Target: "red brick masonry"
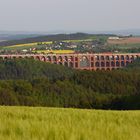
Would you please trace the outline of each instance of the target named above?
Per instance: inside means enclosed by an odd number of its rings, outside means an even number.
[[[136,59],[139,57],[140,57],[140,53],[136,53],[120,54],[105,53],[95,54],[90,54],[86,53],[88,54],[50,54],[42,55],[44,54],[39,54],[33,55],[35,54],[15,55],[0,55],[1,60],[2,59],[6,59],[23,58],[32,58],[38,60],[55,64],[63,65],[67,67],[76,68],[74,69],[92,70],[109,70],[118,69],[126,66],[130,63],[131,63]]]

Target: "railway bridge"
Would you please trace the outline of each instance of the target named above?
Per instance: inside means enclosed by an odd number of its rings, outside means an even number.
[[[13,54],[5,55],[0,55],[0,59],[6,60],[4,59],[27,58],[31,58],[37,60],[54,64],[62,65],[76,69],[87,70],[95,70],[93,71],[100,70],[110,70],[122,68],[126,66],[130,63],[132,63],[136,59],[140,57],[140,53],[136,53],[118,54],[108,53],[92,54],[87,53],[83,54],[45,54],[47,55],[41,54],[26,54],[22,55],[18,54],[11,55]]]

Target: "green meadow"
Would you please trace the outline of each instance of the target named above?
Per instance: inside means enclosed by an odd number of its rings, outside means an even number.
[[[140,140],[140,111],[113,111],[91,110],[69,109],[47,108],[20,107],[0,107],[0,140]]]

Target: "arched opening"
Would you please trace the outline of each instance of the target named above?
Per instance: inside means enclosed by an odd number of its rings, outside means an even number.
[[[13,56],[12,59],[16,59],[16,56]]]
[[[95,60],[93,59],[95,58],[91,57],[91,61]]]
[[[95,65],[96,67],[100,67],[100,63],[98,62],[96,62]]]
[[[64,58],[65,61],[68,61],[68,57],[66,55]]]
[[[121,56],[121,60],[124,60],[124,56],[122,54]]]
[[[101,56],[101,60],[104,60],[104,56]]]
[[[41,56],[41,61],[45,62],[46,60],[45,56],[43,56],[42,58]]]
[[[51,57],[49,56],[47,56],[46,61],[51,62]]]
[[[127,60],[129,60],[129,56],[127,54],[126,59]]]
[[[106,62],[106,67],[110,67],[110,63],[108,62]]]
[[[62,61],[63,60],[62,56],[59,56],[58,59],[58,61]]]
[[[84,57],[81,57],[80,62],[80,67],[89,67],[90,65],[90,63],[87,57],[86,56],[82,56]]]
[[[111,64],[112,67],[116,66],[115,65],[114,61],[112,61]]]
[[[119,56],[117,56],[119,55],[115,56],[116,60],[119,60]]]
[[[109,60],[109,56],[106,56],[106,60]]]
[[[52,57],[53,61],[57,61],[57,60],[56,56],[54,56]]]
[[[108,71],[110,71],[110,68],[105,69]]]
[[[95,59],[98,60],[99,60],[99,56],[95,56]]]
[[[134,56],[131,56],[131,60],[134,60]]]
[[[115,57],[113,56],[111,56],[111,60],[114,60]]]
[[[7,60],[8,58],[9,57],[4,57],[4,60]]]
[[[117,60],[116,62],[116,66],[119,67],[120,65],[120,64]]]
[[[105,63],[103,62],[101,62],[101,67],[105,67]]]
[[[18,57],[19,59],[23,59],[23,57],[21,56]]]
[[[73,61],[73,56],[70,56],[69,59],[71,61]]]
[[[121,66],[124,67],[125,65],[124,61],[121,61]]]
[[[35,59],[40,61],[40,57],[38,56],[37,55]]]
[[[26,59],[34,59],[34,57],[32,55],[31,57],[25,56]]]

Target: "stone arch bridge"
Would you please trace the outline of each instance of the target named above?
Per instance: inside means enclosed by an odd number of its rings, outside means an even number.
[[[87,70],[109,70],[118,69],[126,66],[130,63],[131,63],[136,59],[140,57],[140,53],[119,54],[106,53],[98,54],[90,54],[86,53],[88,54],[45,54],[47,55],[39,54],[31,54],[19,55],[21,54],[15,55],[0,55],[0,59],[6,60],[4,59],[27,58],[32,58],[36,60],[42,61],[55,64],[62,65],[76,69]]]

